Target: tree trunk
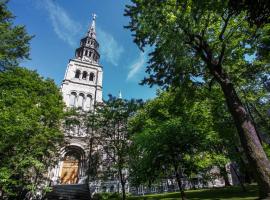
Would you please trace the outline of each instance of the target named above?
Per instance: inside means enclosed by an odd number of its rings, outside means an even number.
[[[89,150],[88,163],[88,167],[87,180],[86,180],[89,187],[90,177],[92,174],[93,176],[92,171],[93,164],[92,159],[93,143],[93,134],[90,135],[89,146]]]
[[[186,200],[186,198],[182,184],[181,177],[176,166],[174,167],[175,169],[176,181],[177,181],[179,188],[181,196],[181,198],[182,200]]]
[[[238,180],[243,192],[246,192],[247,191],[244,184],[242,179],[235,168],[233,164],[232,163],[231,167],[233,170],[235,174],[236,175]]]
[[[0,189],[0,199],[4,198],[3,197],[3,192],[1,188]]]
[[[219,83],[225,96],[228,108],[233,117],[240,139],[243,148],[248,160],[250,167],[259,186],[259,193],[261,198],[265,198],[270,197],[270,163],[264,151],[253,123],[250,118],[235,90],[233,85],[228,76],[223,70],[221,66],[211,66],[210,69],[211,72]]]
[[[220,168],[220,173],[223,178],[225,183],[225,187],[230,186],[231,186],[230,182],[229,181],[228,174],[226,169],[226,165],[225,165],[221,167]]]
[[[122,192],[122,200],[125,200],[126,199],[125,186],[125,181],[123,176],[122,171],[120,168],[118,171],[121,184]]]

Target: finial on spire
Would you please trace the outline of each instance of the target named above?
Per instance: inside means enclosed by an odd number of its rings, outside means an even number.
[[[97,16],[94,12],[92,15],[93,16],[93,20],[94,22]]]
[[[96,36],[95,23],[97,15],[94,13],[92,15],[93,19],[92,17],[92,23],[89,29],[87,34],[88,36],[93,38],[96,39]]]
[[[122,94],[120,90],[119,93],[118,98],[121,99],[122,99]]]

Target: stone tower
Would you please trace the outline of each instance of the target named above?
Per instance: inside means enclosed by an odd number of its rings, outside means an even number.
[[[96,35],[95,24],[96,16],[93,14],[93,21],[87,32],[86,36],[80,40],[80,47],[75,50],[75,58],[69,60],[63,81],[61,86],[61,90],[64,101],[69,109],[73,107],[80,110],[79,114],[91,110],[94,108],[95,103],[102,103],[102,78],[103,72],[102,67],[99,63],[100,56],[98,51],[99,45],[96,39]],[[85,183],[87,177],[86,173],[88,165],[89,149],[89,137],[88,139],[86,128],[79,118],[77,118],[78,123],[70,125],[64,125],[63,127],[66,145],[60,149],[58,161],[56,165],[50,171],[49,176],[53,185],[61,185]]]
[[[102,67],[99,63],[100,56],[98,51],[99,45],[96,39],[96,33],[95,24],[96,16],[94,13],[92,23],[88,30],[87,35],[80,40],[80,47],[76,49],[75,54],[75,58],[69,60],[63,82],[62,81],[61,89],[63,96],[64,101],[68,107],[75,107],[81,109],[85,111],[91,110],[96,102],[102,102],[102,76],[103,74]]]

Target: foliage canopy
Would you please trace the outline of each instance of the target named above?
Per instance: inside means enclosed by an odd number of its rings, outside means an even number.
[[[63,141],[63,135],[60,129],[61,121],[63,114],[64,104],[59,90],[53,81],[49,79],[45,79],[39,76],[36,72],[28,70],[24,68],[14,67],[0,73],[0,181],[1,189],[5,194],[17,196],[28,190],[35,190],[39,182],[45,179],[44,173],[53,162],[53,157],[55,157],[55,151],[60,143]]]
[[[29,43],[32,37],[27,34],[24,26],[17,25],[15,26],[13,25],[13,21],[14,17],[11,12],[7,9],[7,0],[0,0],[0,70],[13,66],[17,66],[19,61],[23,59],[29,59],[29,52],[30,48]]]

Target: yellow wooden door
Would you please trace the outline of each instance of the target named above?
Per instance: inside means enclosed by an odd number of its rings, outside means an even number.
[[[64,160],[61,175],[61,184],[76,184],[78,180],[78,172],[79,164],[78,160]]]

